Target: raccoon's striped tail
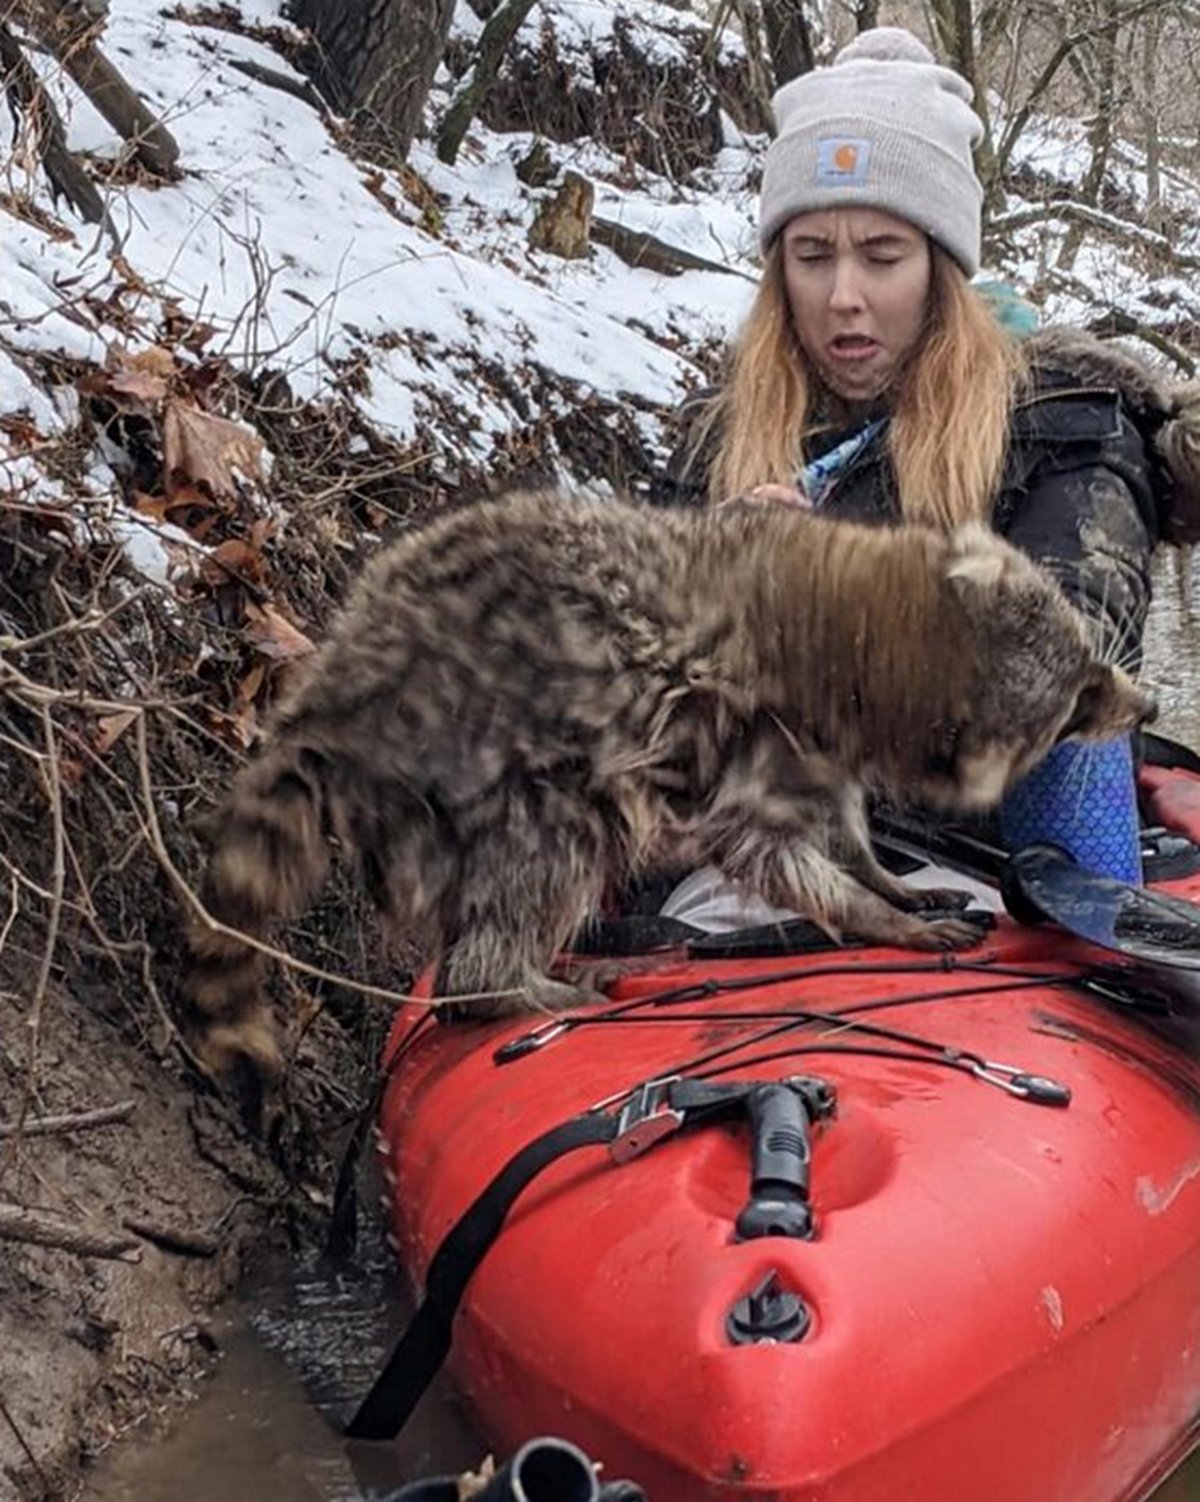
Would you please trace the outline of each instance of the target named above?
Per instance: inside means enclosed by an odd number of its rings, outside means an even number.
[[[322,823],[322,795],[317,768],[292,746],[273,747],[241,774],[215,826],[214,843],[200,895],[205,908],[219,923],[259,939],[273,921],[293,917],[317,896],[328,869],[328,850]],[[227,1078],[247,1068],[259,1087],[268,1093],[281,1072],[282,1061],[271,1009],[262,989],[265,955],[240,940],[194,920],[186,930],[190,959],[183,984],[189,1015],[188,1040],[202,1064],[216,1076]]]

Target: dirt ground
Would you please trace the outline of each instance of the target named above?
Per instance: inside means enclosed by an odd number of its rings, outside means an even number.
[[[147,1416],[187,1400],[219,1349],[208,1318],[247,1267],[317,1228],[320,1216],[305,1211],[329,1188],[322,1172],[293,1183],[244,1130],[235,1110],[218,1096],[200,1091],[169,1058],[161,1063],[143,1044],[127,1041],[87,996],[62,985],[48,994],[42,1019],[36,1092],[25,1121],[133,1103],[127,1118],[106,1126],[0,1141],[0,1200],[36,1211],[66,1232],[126,1241],[127,1251],[105,1256],[0,1238],[0,1500],[53,1502],[76,1496],[89,1463]],[[25,1074],[26,1002],[18,997],[11,975],[0,999],[0,1121],[15,1118]]]

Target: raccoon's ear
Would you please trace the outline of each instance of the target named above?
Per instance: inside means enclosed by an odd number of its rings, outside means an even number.
[[[975,521],[957,527],[950,537],[950,553],[945,575],[962,598],[973,589],[991,589],[998,583],[1005,569],[1005,559],[1003,546],[992,532]]]
[[[947,579],[959,587],[961,593],[968,587],[991,588],[998,583],[1004,571],[1004,560],[994,552],[979,551],[964,554],[952,559],[947,569]]]

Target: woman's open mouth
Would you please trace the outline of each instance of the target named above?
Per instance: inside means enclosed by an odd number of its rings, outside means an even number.
[[[864,334],[842,334],[834,337],[828,347],[830,353],[835,360],[852,362],[864,360],[878,351],[881,347],[878,341]]]

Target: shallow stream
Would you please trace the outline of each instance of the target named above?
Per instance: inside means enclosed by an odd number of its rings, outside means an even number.
[[[218,1333],[224,1356],[198,1401],[165,1432],[128,1440],[86,1480],[85,1502],[366,1502],[412,1478],[477,1468],[486,1450],[444,1384],[427,1394],[398,1446],[346,1446],[323,1415],[345,1415],[371,1383],[404,1321],[395,1271],[382,1251],[356,1271],[336,1274],[313,1265],[295,1269],[230,1312]],[[1193,582],[1197,613],[1190,611],[1176,579],[1174,558],[1163,559],[1143,676],[1159,692],[1162,731],[1200,750],[1200,577]],[[1200,1452],[1155,1495],[1154,1502],[1200,1502]],[[1037,1478],[1031,1478],[1031,1496],[1008,1502],[1035,1502]]]

